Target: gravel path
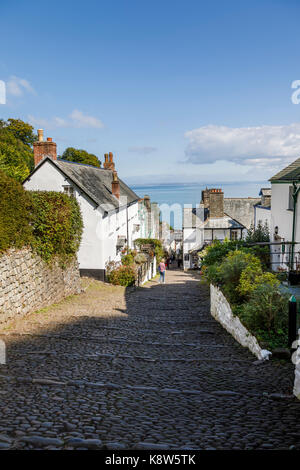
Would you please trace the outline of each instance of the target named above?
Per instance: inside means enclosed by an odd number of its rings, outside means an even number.
[[[300,402],[292,397],[293,364],[270,361],[257,366],[255,356],[240,346],[209,314],[209,290],[194,275],[175,270],[167,272],[167,283],[159,286],[156,279],[137,289],[115,287],[96,282],[86,282],[86,292],[50,308],[11,323],[1,329],[1,337],[7,344],[7,365],[0,365],[0,449],[19,448],[78,449],[279,449],[300,448]]]

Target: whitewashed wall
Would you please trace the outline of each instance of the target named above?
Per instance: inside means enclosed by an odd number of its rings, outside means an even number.
[[[118,236],[124,236],[127,240],[127,219],[126,206],[120,208],[120,210],[111,210],[108,215],[82,192],[79,188],[66,178],[60,170],[49,162],[46,161],[30,178],[24,185],[25,189],[30,190],[42,190],[64,192],[63,186],[69,184],[74,188],[74,195],[79,203],[83,218],[84,228],[81,244],[78,253],[79,269],[91,269],[104,270],[108,261],[117,261],[121,259],[121,252],[117,253],[116,247]],[[135,203],[128,207],[129,233],[129,247],[133,248],[133,239],[138,237],[139,233],[134,231],[134,224],[139,224],[138,211],[138,203]]]
[[[271,240],[275,242],[274,234],[276,225],[278,228],[278,235],[285,241],[292,241],[293,211],[288,209],[289,205],[289,188],[291,184],[272,183],[272,196],[271,219],[270,228]],[[273,246],[271,250],[275,253],[272,257],[273,269],[275,269],[279,266],[286,268],[289,258],[288,254],[282,254],[281,250],[281,246],[277,247]],[[300,198],[298,195],[296,222],[295,241],[300,243]],[[300,258],[299,252],[300,248],[300,244],[295,246],[295,254]],[[289,251],[288,246],[285,251]]]
[[[262,359],[264,355],[261,348],[258,343],[256,338],[243,326],[238,317],[233,315],[230,305],[225,297],[218,287],[217,287],[212,284],[210,285],[211,305],[211,314],[241,345],[248,348],[258,359]]]
[[[263,226],[266,222],[270,230],[271,224],[271,209],[258,207],[255,207],[255,218],[254,216],[255,222],[255,228],[257,228],[259,222],[261,222]]]

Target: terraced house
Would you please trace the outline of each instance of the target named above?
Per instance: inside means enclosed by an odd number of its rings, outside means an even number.
[[[26,190],[43,190],[64,192],[77,199],[80,205],[83,217],[84,229],[82,240],[78,254],[79,267],[81,275],[91,276],[103,280],[105,276],[106,263],[110,261],[120,261],[122,251],[126,245],[133,249],[135,239],[139,237],[141,229],[139,214],[139,197],[118,177],[112,153],[106,154],[103,168],[97,168],[89,165],[70,162],[57,158],[57,149],[56,144],[51,138],[43,139],[43,130],[38,130],[38,141],[34,143],[34,153],[35,169],[23,183]]]

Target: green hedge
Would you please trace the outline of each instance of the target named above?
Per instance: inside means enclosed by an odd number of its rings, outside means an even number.
[[[34,249],[44,260],[48,261],[57,255],[62,259],[66,259],[76,253],[79,247],[83,229],[83,225],[79,206],[75,198],[69,196],[64,193],[41,191],[31,192],[32,203],[33,207],[33,223]]]
[[[0,170],[0,253],[10,248],[20,248],[28,245],[46,261],[49,262],[58,255],[63,262],[78,252],[83,228],[83,224],[79,206],[75,198],[70,197],[64,193],[41,191],[32,192],[24,190],[23,186]]]
[[[25,245],[30,245],[33,239],[32,232],[32,227],[31,223],[32,219],[31,206],[32,208],[31,198],[29,193],[24,191],[23,186],[0,170],[0,253],[12,247],[19,248]]]

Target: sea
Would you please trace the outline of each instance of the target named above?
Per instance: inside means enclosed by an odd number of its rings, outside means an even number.
[[[162,210],[162,220],[167,222],[176,229],[182,229],[182,211],[183,207],[194,207],[201,202],[201,191],[206,188],[222,188],[225,197],[259,197],[259,192],[262,187],[268,187],[271,185],[267,182],[251,183],[242,183],[220,183],[212,185],[203,185],[196,183],[191,183],[165,184],[131,185],[131,187],[141,198],[145,195],[149,195],[152,202],[157,202]],[[166,209],[166,206],[173,207],[169,214]]]

